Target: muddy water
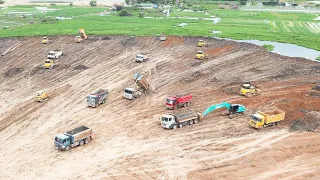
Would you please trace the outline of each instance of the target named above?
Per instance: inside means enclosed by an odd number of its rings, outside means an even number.
[[[224,38],[219,38],[215,37],[213,38],[219,39],[230,40],[238,42],[243,42],[255,44],[261,46],[262,46],[265,44],[269,44],[274,46],[274,50],[272,52],[282,55],[292,57],[301,57],[312,60],[316,60],[316,58],[320,56],[320,51],[319,51],[312,49],[307,48],[293,44],[281,43],[269,41],[251,40],[236,40]]]

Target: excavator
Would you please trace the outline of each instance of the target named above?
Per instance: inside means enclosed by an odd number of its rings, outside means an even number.
[[[75,42],[78,43],[82,42],[83,40],[87,39],[87,36],[83,28],[80,28],[78,32],[80,34],[77,36],[75,36]]]
[[[243,95],[249,98],[249,97],[253,97],[252,96],[260,94],[260,89],[258,89],[254,86],[256,85],[254,85],[249,82],[245,82],[242,86],[241,90],[240,91],[240,95]]]
[[[211,106],[204,111],[203,110],[202,117],[204,117],[211,112],[217,109],[224,108],[228,109],[229,113],[228,114],[229,118],[231,119],[236,116],[239,115],[243,114],[246,110],[245,106],[240,104],[231,104],[227,102],[223,102],[219,104],[215,104]]]

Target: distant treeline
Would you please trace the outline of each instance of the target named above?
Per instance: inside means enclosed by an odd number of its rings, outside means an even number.
[[[29,0],[30,3],[68,3],[72,2],[72,0]]]

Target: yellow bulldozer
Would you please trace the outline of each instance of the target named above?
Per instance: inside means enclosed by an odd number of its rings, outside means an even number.
[[[45,91],[41,90],[39,91],[37,91],[36,94],[36,102],[42,102],[46,100],[47,98],[48,100],[48,95]]]
[[[75,42],[78,43],[82,42],[83,40],[87,39],[87,36],[83,28],[80,28],[78,32],[79,35],[77,36],[75,36]]]
[[[255,85],[254,85],[249,82],[247,82],[243,84],[241,89],[240,91],[240,95],[243,95],[249,98],[249,97],[253,97],[252,96],[260,94],[260,89],[257,89]]]
[[[197,47],[204,47],[202,46],[208,47],[209,45],[209,43],[208,43],[203,40],[199,40],[197,45],[199,46]]]
[[[43,37],[42,40],[42,44],[48,44],[49,43],[49,39],[47,37]]]
[[[46,69],[51,69],[58,66],[59,65],[55,63],[53,59],[49,59],[45,60],[45,61],[43,65],[43,68]]]
[[[196,55],[196,59],[204,59],[208,58],[208,55],[202,51],[198,51]]]

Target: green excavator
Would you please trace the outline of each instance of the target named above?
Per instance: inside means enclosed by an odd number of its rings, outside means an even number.
[[[229,118],[231,119],[236,116],[239,115],[244,114],[244,113],[246,110],[245,106],[240,104],[231,104],[227,102],[223,102],[219,104],[215,104],[211,106],[204,111],[203,110],[202,117],[204,117],[209,113],[217,109],[224,108],[228,109],[229,113],[228,114]]]

